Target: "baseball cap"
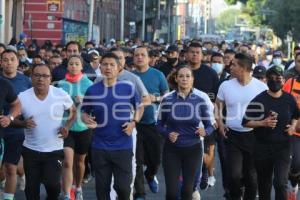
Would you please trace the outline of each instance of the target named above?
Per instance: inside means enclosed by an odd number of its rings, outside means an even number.
[[[271,67],[267,70],[266,75],[267,77],[273,74],[275,74],[279,76],[283,76],[284,72],[282,68],[278,66],[275,66]]]
[[[259,65],[255,67],[253,71],[253,77],[257,78],[261,79],[259,78],[264,78],[266,75],[266,68],[263,66]]]
[[[179,51],[178,46],[174,45],[170,45],[167,49],[166,52],[176,52],[174,51],[178,52]]]
[[[273,57],[282,57],[282,55],[281,51],[277,51],[279,50],[273,52]]]

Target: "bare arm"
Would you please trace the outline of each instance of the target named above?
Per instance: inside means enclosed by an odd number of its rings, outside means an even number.
[[[5,127],[9,126],[12,121],[14,121],[10,117],[15,118],[20,115],[21,111],[21,104],[18,98],[15,101],[10,104],[10,114],[7,116],[1,115],[0,118],[0,125],[5,128]]]
[[[219,131],[220,134],[223,135],[226,139],[227,135],[226,137],[226,131],[227,133],[228,129],[223,122],[223,111],[222,113],[224,106],[224,101],[221,101],[221,100],[217,98],[215,103],[216,105],[215,110],[216,108],[215,113],[215,117],[218,125]]]

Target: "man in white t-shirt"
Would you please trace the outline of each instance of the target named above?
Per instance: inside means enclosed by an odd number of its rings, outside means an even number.
[[[56,200],[58,199],[60,192],[60,184],[63,155],[63,139],[68,135],[68,131],[72,124],[73,123],[76,110],[69,95],[61,89],[50,86],[51,80],[51,75],[50,68],[45,65],[38,65],[32,68],[32,83],[33,87],[19,94],[19,98],[22,105],[21,111],[25,121],[16,120],[16,125],[27,128],[25,130],[25,140],[23,144],[23,149],[24,167],[26,179],[25,194],[27,199],[40,199],[40,183],[44,184],[47,192],[47,199]],[[69,117],[65,121],[63,118],[65,110],[69,112]]]
[[[227,153],[226,161],[228,164],[228,176],[230,184],[228,189],[231,197],[234,200],[240,199],[242,195],[241,187],[245,185],[244,199],[253,200],[256,198],[257,186],[257,181],[255,168],[252,154],[254,138],[252,129],[243,127],[242,124],[242,120],[248,105],[253,98],[262,92],[268,89],[264,83],[256,79],[251,76],[253,59],[247,55],[239,53],[235,55],[231,69],[231,72],[235,78],[222,83],[217,94],[216,104],[219,112],[218,113],[217,121],[219,126],[219,132],[226,138],[225,141],[226,155]],[[223,122],[222,110],[226,105],[226,110],[225,125]]]

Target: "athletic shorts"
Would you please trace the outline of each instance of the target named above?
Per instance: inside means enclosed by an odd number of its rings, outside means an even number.
[[[215,145],[216,141],[216,137],[215,139],[216,135],[214,135],[219,133],[213,132],[212,134],[204,137],[204,153],[208,153],[209,152],[209,148],[211,145]]]
[[[88,151],[91,143],[92,131],[88,129],[89,130],[81,131],[82,132],[69,131],[68,137],[64,139],[64,147],[69,147],[73,149],[76,154],[87,154]]]
[[[4,137],[4,148],[3,163],[14,164],[12,165],[17,165],[21,157],[23,145],[24,140],[24,136],[20,137],[19,135],[11,135],[7,137]]]

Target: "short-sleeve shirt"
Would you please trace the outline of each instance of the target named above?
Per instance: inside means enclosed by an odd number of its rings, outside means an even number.
[[[248,132],[252,130],[251,128],[247,128],[242,126],[242,120],[246,109],[251,100],[259,94],[264,91],[268,89],[266,85],[262,82],[255,78],[253,78],[248,84],[244,86],[240,84],[236,78],[222,83],[219,89],[217,97],[218,99],[225,102],[227,114],[226,115],[226,126],[235,131],[242,132]]]
[[[2,115],[4,111],[3,112],[5,102],[9,103],[10,104],[14,102],[17,98],[17,96],[11,84],[6,80],[0,77],[0,83],[1,87],[0,92],[0,111]],[[1,127],[0,128],[0,138],[4,137],[3,136],[3,131]]]
[[[285,132],[287,124],[290,124],[293,119],[297,120],[299,117],[299,111],[295,100],[292,95],[285,92],[278,98],[275,98],[268,94],[266,90],[254,98],[248,106],[243,120],[243,124],[245,124],[249,121],[253,120],[258,121],[262,120],[269,116],[270,111],[274,111],[274,112],[278,113],[277,119],[278,121],[274,129],[268,127],[264,127],[254,128],[254,134],[258,142],[265,144],[272,144],[272,145],[289,143],[291,137]]]
[[[140,97],[143,97],[148,95],[148,92],[140,78],[136,75],[131,72],[127,71],[128,70],[123,70],[118,76],[117,80],[120,81],[128,81],[132,82],[135,86],[138,93]],[[97,77],[94,82],[96,83],[101,81],[105,78],[102,76],[101,77]]]
[[[92,148],[102,150],[127,150],[132,149],[133,145],[132,140],[132,136],[128,136],[123,130],[122,124],[130,121],[132,112],[134,108],[140,104],[140,98],[136,91],[134,86],[131,82],[127,81],[118,81],[114,86],[110,87],[106,87],[102,81],[95,84],[88,88],[84,97],[81,110],[86,113],[94,116],[97,123],[97,128],[95,128],[93,137],[92,142]]]
[[[219,78],[216,72],[211,68],[206,65],[202,64],[201,67],[195,70],[193,70],[194,80],[194,86],[195,88],[204,92],[209,96],[212,101],[215,101],[215,98],[218,90],[219,82]]]
[[[57,88],[53,86],[49,86],[48,94],[45,99],[41,100],[37,98],[33,88],[31,88],[19,94],[19,98],[21,102],[22,106],[21,112],[25,119],[32,117],[37,126],[31,129],[25,129],[25,140],[23,144],[26,147],[32,150],[42,152],[50,152],[63,149],[63,139],[58,137],[58,132],[60,127],[62,127],[63,117],[65,111],[71,108],[73,102],[70,96],[64,91],[60,88]]]
[[[137,75],[141,79],[149,94],[151,94],[155,96],[161,96],[167,92],[169,90],[167,81],[163,73],[153,68],[149,68],[146,72],[142,72],[142,73],[135,70],[135,71],[132,72]],[[140,123],[145,124],[155,124],[156,122],[156,118],[157,114],[158,104],[153,103],[150,105],[145,107],[143,115],[140,121]]]
[[[17,95],[21,92],[22,92],[32,87],[30,79],[26,76],[20,73],[17,73],[15,77],[11,78],[4,77],[3,74],[1,77],[6,80],[10,82],[14,90]],[[4,133],[5,131],[5,137],[11,137],[9,136],[18,137],[24,137],[24,129],[20,128],[13,128],[7,127],[9,128],[5,128]],[[7,114],[8,116],[10,107],[8,103],[6,103],[5,105],[4,112],[6,116]]]

